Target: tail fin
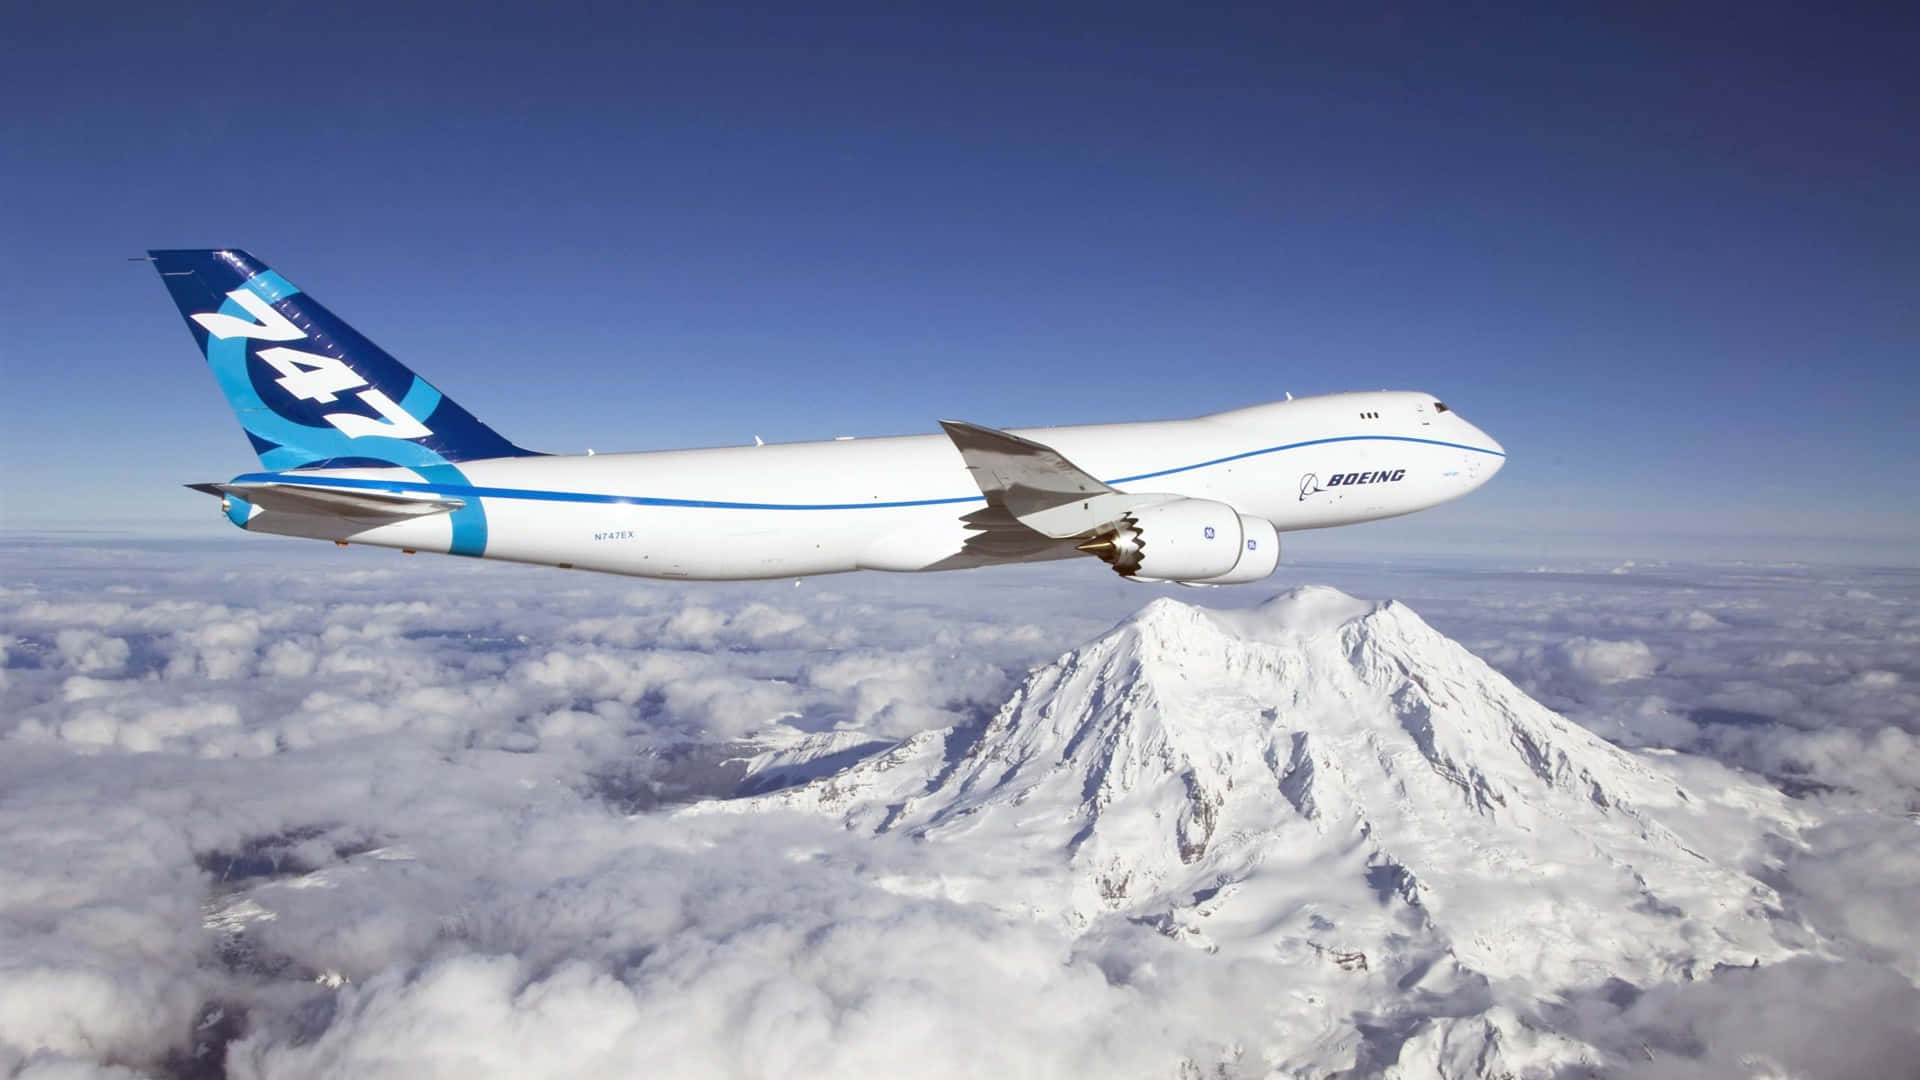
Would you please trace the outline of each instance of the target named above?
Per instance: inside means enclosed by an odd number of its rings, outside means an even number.
[[[152,260],[264,464],[269,469],[387,465],[423,467],[477,459],[532,455],[492,430],[306,294],[242,250],[151,250]]]

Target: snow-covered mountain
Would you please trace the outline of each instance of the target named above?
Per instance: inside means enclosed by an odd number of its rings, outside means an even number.
[[[1159,599],[1104,636],[1036,671],[986,725],[926,733],[830,776],[756,799],[701,804],[694,812],[748,812],[782,807],[838,815],[849,827],[911,837],[952,851],[938,880],[886,882],[890,888],[991,904],[1083,930],[1120,917],[1225,956],[1298,963],[1311,978],[1296,1011],[1325,1015],[1328,1034],[1351,1030],[1353,1015],[1389,1016],[1415,1000],[1453,1002],[1407,1027],[1400,1063],[1470,1073],[1497,1058],[1504,1070],[1591,1060],[1583,1048],[1530,1022],[1508,1002],[1701,977],[1718,967],[1765,964],[1790,956],[1808,940],[1783,914],[1773,890],[1749,873],[1768,834],[1791,834],[1795,815],[1778,792],[1719,771],[1695,771],[1685,787],[1660,758],[1627,753],[1549,711],[1401,604],[1371,605],[1327,588],[1302,587],[1248,612],[1219,612]],[[1319,1059],[1365,1067],[1352,1046]]]

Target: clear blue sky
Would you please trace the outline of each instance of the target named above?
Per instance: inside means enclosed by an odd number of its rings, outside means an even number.
[[[1892,4],[1854,14],[1678,4],[1584,12],[1335,5],[1303,12],[1091,5],[927,14],[916,6],[502,5],[125,4],[10,6],[0,20],[5,79],[0,444],[5,526],[222,534],[210,501],[177,485],[229,476],[255,463],[150,267],[124,259],[149,247],[242,245],[269,262],[513,439],[542,449],[638,449],[933,430],[942,415],[1007,426],[1178,416],[1301,393],[1386,386],[1430,389],[1507,444],[1513,461],[1487,490],[1427,516],[1350,532],[1360,542],[1417,549],[1429,536],[1658,555],[1669,541],[1710,554],[1763,538],[1824,537],[1906,551],[1920,519],[1914,391],[1920,388],[1920,19]]]

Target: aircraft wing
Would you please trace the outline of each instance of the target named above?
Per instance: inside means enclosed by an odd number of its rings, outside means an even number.
[[[1024,526],[1050,538],[1063,539],[1093,535],[1133,508],[1167,501],[1175,496],[1160,494],[1132,494],[1119,491],[1082,470],[1053,448],[1007,432],[966,422],[942,420],[941,425],[952,440],[991,507],[1003,509]]]
[[[415,517],[450,512],[466,505],[464,500],[436,495],[267,481],[190,484],[193,489],[216,495],[240,498],[265,510],[289,513],[379,520]]]

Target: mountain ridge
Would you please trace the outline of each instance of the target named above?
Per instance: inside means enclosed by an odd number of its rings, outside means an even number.
[[[687,812],[797,811],[835,815],[849,828],[908,837],[952,853],[952,872],[886,886],[1028,913],[1082,933],[1117,918],[1225,956],[1277,958],[1340,980],[1356,1011],[1388,1009],[1411,993],[1477,1001],[1472,1051],[1578,1061],[1584,1054],[1494,1015],[1491,987],[1515,982],[1559,992],[1705,977],[1717,968],[1771,963],[1799,953],[1811,939],[1746,863],[1758,845],[1751,835],[1730,837],[1720,803],[1744,809],[1756,832],[1792,833],[1798,819],[1777,791],[1731,778],[1712,793],[1693,794],[1655,758],[1626,752],[1547,709],[1401,603],[1365,603],[1332,589],[1304,586],[1247,611],[1219,612],[1158,598],[1105,634],[1034,670],[985,724],[923,733],[824,779],[755,799],[703,804]]]

